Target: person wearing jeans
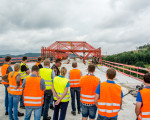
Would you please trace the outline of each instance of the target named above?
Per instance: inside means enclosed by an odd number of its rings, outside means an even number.
[[[45,84],[44,80],[40,77],[38,77],[39,73],[39,67],[35,65],[32,68],[32,72],[31,76],[27,77],[24,81],[22,85],[22,86],[24,89],[23,94],[24,92],[24,103],[26,111],[25,120],[30,120],[32,112],[33,110],[34,112],[34,118],[35,120],[39,120],[41,119],[42,107],[42,106],[44,102],[44,96]]]
[[[8,93],[9,107],[8,106],[9,118],[11,120],[18,120],[18,116],[24,116],[24,114],[23,113],[19,113],[18,110],[18,104],[20,99],[20,95],[22,95],[22,90],[23,90],[21,81],[20,77],[21,78],[20,74],[18,73],[20,69],[20,64],[16,63],[14,66],[14,71],[2,77],[5,81],[8,81],[9,85],[9,87],[7,89]],[[13,110],[13,116],[12,113],[12,108]]]
[[[89,64],[88,67],[88,74],[82,77],[81,78],[79,84],[80,82],[81,89],[81,93],[80,98],[82,105],[82,120],[87,120],[89,117],[89,120],[95,120],[97,109],[95,103],[95,91],[100,82],[99,78],[94,75],[95,69],[95,65],[93,64]]]
[[[18,120],[18,106],[20,98],[20,95],[14,95],[10,94],[8,95],[9,101],[9,119],[11,120],[15,119],[13,120]],[[12,113],[12,107],[13,109],[13,116]]]
[[[12,67],[10,66],[11,62],[11,57],[10,56],[6,56],[5,58],[5,62],[1,68],[1,73],[2,77],[11,72],[12,71],[13,71]],[[6,109],[5,115],[8,115],[8,93],[7,88],[9,85],[10,84],[2,79],[2,84],[4,85],[5,89],[5,111]]]
[[[76,111],[75,98],[76,96],[77,104],[78,114],[82,113],[81,112],[80,107],[81,102],[80,104],[80,90],[81,90],[80,86],[79,81],[82,75],[82,74],[81,70],[77,69],[77,62],[73,62],[72,65],[73,69],[69,71],[69,81],[70,85],[71,99],[71,105],[72,109],[71,114],[76,115]]]
[[[70,98],[69,90],[68,89],[70,85],[69,84],[69,80],[65,78],[66,72],[67,74],[67,69],[64,67],[62,67],[60,73],[62,74],[60,75],[55,77],[53,81],[52,87],[52,91],[54,95],[55,107],[54,109],[53,120],[65,120],[66,114],[67,109]],[[60,118],[59,115],[59,110],[61,109]]]
[[[33,110],[34,112],[34,120],[40,120],[41,118],[41,114],[40,114],[42,111],[42,106],[38,107],[37,108],[35,107],[30,107],[29,109],[29,107],[24,111],[26,112],[25,119],[23,120],[30,120],[32,112]]]
[[[95,103],[98,109],[98,115],[97,120],[117,120],[118,114],[118,113],[120,110],[122,103],[123,93],[121,89],[121,86],[117,85],[114,81],[114,80],[116,76],[116,72],[113,68],[109,68],[106,72],[107,81],[100,83],[97,87],[97,88],[95,92],[96,94],[95,99]]]

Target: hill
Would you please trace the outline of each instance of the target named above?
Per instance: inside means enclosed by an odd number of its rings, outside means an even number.
[[[21,57],[25,56],[30,57],[37,57],[41,56],[41,53],[24,53],[26,54],[14,55],[8,54],[4,55],[0,55],[0,58],[4,58],[6,56],[17,57]]]
[[[104,60],[115,62],[120,63],[131,65],[133,65],[141,67],[148,67],[150,63],[150,45],[148,42],[148,44],[141,46],[137,47],[137,50],[125,52],[113,55],[107,56],[108,57],[103,57]]]

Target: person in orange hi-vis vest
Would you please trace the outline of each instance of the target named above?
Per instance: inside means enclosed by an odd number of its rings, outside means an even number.
[[[1,75],[2,77],[12,71],[13,71],[12,67],[10,66],[11,62],[11,57],[10,56],[6,56],[5,58],[5,62],[1,68]],[[5,111],[6,109],[5,115],[8,115],[8,93],[7,88],[9,85],[9,83],[5,82],[2,78],[2,83],[5,87]]]
[[[97,108],[95,104],[95,100],[94,102],[95,96],[95,91],[97,87],[100,82],[99,78],[95,76],[94,75],[95,70],[95,66],[94,64],[90,64],[89,66],[88,64],[88,74],[80,78],[80,81],[79,81],[81,89],[80,98],[82,105],[82,120],[87,120],[89,116],[89,118],[90,120],[94,120],[96,116]]]
[[[82,75],[82,74],[81,70],[77,69],[77,62],[73,62],[72,65],[73,69],[71,71],[70,69],[69,76],[70,81],[69,79],[70,87],[71,99],[71,103],[72,109],[71,114],[76,115],[76,111],[75,100],[75,93],[76,95],[77,104],[78,114],[82,113],[81,112],[80,107],[80,90],[81,90],[80,86],[79,81]]]
[[[35,65],[34,65],[31,70],[32,72],[31,76],[28,77],[24,79],[22,86],[24,88],[23,92],[24,96],[24,103],[26,111],[25,118],[25,120],[30,120],[30,119],[32,112],[33,110],[34,112],[34,120],[39,120],[41,119],[42,107],[42,106],[44,102],[44,91],[46,87],[45,88],[45,83],[44,79],[43,79],[39,77],[38,78],[39,71],[39,67]]]
[[[36,65],[40,68],[38,69],[43,68],[42,63],[41,65],[42,61],[42,58],[40,57],[38,57],[38,60],[35,65]]]
[[[14,66],[14,71],[9,73],[10,74],[5,74],[7,75],[3,76],[3,80],[4,80],[9,83],[9,87],[7,88],[8,92],[9,104],[8,112],[9,110],[9,119],[11,120],[15,119],[13,120],[18,120],[18,116],[24,116],[24,113],[22,113],[18,112],[18,106],[20,98],[20,95],[22,95],[22,90],[23,92],[21,77],[19,73],[18,73],[20,69],[20,64],[18,63],[17,62]],[[12,113],[12,107],[13,109],[13,116]]]
[[[137,95],[135,112],[137,116],[137,120],[150,120],[150,73],[147,73],[144,77],[145,88],[139,91]]]
[[[118,113],[120,110],[122,103],[123,94],[120,86],[118,85],[113,81],[116,76],[116,72],[113,68],[109,68],[106,73],[107,81],[100,83],[97,88],[96,91],[95,103],[98,108],[98,116],[97,120],[117,120]]]

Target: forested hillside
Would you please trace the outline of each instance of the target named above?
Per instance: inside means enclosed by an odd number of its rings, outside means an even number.
[[[125,52],[113,55],[108,56],[103,58],[105,60],[114,62],[126,64],[133,65],[141,67],[148,67],[150,63],[150,44],[145,44],[147,45],[140,46],[135,50],[133,51]]]

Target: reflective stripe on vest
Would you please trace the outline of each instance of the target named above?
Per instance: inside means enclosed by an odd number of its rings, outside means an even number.
[[[52,73],[52,69],[48,68],[41,68],[39,72],[39,74],[41,77],[42,78],[43,78],[45,82],[46,90],[51,90],[52,86],[52,78],[51,77]]]
[[[102,105],[111,106],[120,106],[120,104],[114,103],[98,103],[98,105]]]
[[[34,102],[28,101],[24,101],[24,103],[28,104],[26,103],[31,104],[43,104],[44,100],[43,100],[39,102],[38,101]]]
[[[68,82],[68,79],[59,77],[60,76],[56,76],[53,81],[54,88],[56,92],[56,93],[60,98],[64,93],[65,89]],[[67,102],[71,99],[70,98],[69,90],[68,90],[66,95],[65,96],[61,101],[62,102]],[[54,100],[57,100],[56,96],[54,96]]]
[[[121,110],[119,109],[113,110],[101,109],[97,109],[101,112],[112,113],[119,112]]]
[[[3,76],[7,74],[7,70],[9,66],[8,64],[3,64],[3,66],[1,68],[1,75]],[[7,85],[9,85],[9,83],[8,83],[3,80],[2,79],[2,84]]]
[[[44,96],[40,97],[33,97],[25,96],[24,99],[28,99],[41,100],[43,97],[44,99]]]
[[[89,102],[90,103],[91,101],[91,105],[94,101],[95,97],[95,95],[87,95],[81,94],[81,96],[80,100],[85,102]]]
[[[65,97],[63,98],[63,100],[67,100],[70,99],[70,96],[69,95],[70,95],[68,92]],[[58,96],[62,96],[63,95],[63,93],[57,93]],[[55,98],[57,97],[54,95]],[[68,95],[68,96],[67,96]],[[69,97],[68,96],[69,96]]]
[[[146,88],[142,89],[144,90],[140,90],[140,92],[142,99],[142,104],[143,104],[140,110],[141,111],[138,117],[139,120],[150,120],[150,106],[149,108],[150,104],[150,89]]]
[[[150,115],[150,112],[141,112],[142,115]]]
[[[139,120],[150,120],[150,118],[142,118],[139,114],[138,119]]]
[[[16,82],[16,77],[19,73],[18,72],[14,72],[13,76],[11,76],[13,72],[11,72],[8,74],[9,86],[7,89],[8,93],[12,94],[13,95],[22,95],[23,88],[22,87],[22,82],[20,78],[20,85],[18,88]]]
[[[78,69],[73,69],[71,70],[70,71],[70,77],[69,84],[70,82],[70,87],[80,87],[79,81],[81,77],[81,71]]]
[[[30,75],[26,74],[26,71],[21,71],[21,66],[24,65],[25,65],[28,70],[28,66],[26,64],[22,63],[21,63],[19,72],[21,76],[21,79],[24,79],[28,77]]]
[[[105,82],[101,83],[100,84],[100,99],[98,99],[98,111],[99,115],[107,117],[113,117],[117,116],[119,111],[120,111],[121,93],[121,87],[119,85]],[[111,97],[108,96],[112,95],[111,96]]]

